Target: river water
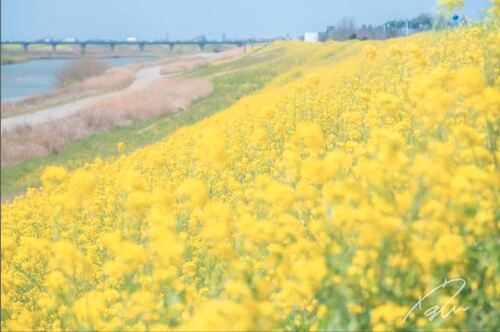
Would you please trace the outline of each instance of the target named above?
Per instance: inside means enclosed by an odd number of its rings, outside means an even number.
[[[53,90],[56,84],[56,74],[65,66],[75,60],[71,59],[40,59],[23,63],[6,65],[1,65],[1,101],[12,101],[26,96],[44,93]],[[122,66],[136,62],[155,60],[155,57],[144,57],[118,57],[100,58],[104,61],[115,67]]]

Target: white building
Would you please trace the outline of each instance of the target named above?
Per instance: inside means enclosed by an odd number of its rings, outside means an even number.
[[[127,37],[126,40],[126,42],[136,42],[137,40],[137,38],[135,37]]]
[[[312,42],[310,43],[318,42],[319,38],[318,37],[318,32],[305,32],[304,35],[304,41],[307,42]]]

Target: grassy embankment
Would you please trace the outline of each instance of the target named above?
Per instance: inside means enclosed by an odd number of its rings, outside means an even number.
[[[118,155],[117,142],[124,142],[126,146],[126,152],[130,152],[163,138],[179,128],[196,122],[214,113],[227,107],[243,96],[260,89],[278,75],[284,72],[298,59],[284,48],[274,47],[269,52],[265,47],[237,60],[206,65],[185,75],[191,77],[207,77],[212,79],[214,86],[214,91],[210,96],[194,103],[183,112],[138,122],[70,144],[60,152],[44,157],[29,160],[13,166],[2,166],[1,171],[1,189],[2,197],[10,197],[24,192],[26,188],[39,186],[40,182],[39,178],[44,167],[54,164],[61,165],[73,169],[93,160],[97,157],[109,158]]]

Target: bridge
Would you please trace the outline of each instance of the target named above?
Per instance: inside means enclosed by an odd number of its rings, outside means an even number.
[[[137,45],[139,49],[142,53],[147,45],[160,45],[169,46],[171,51],[177,45],[197,45],[202,50],[208,45],[234,45],[238,47],[246,47],[246,45],[268,43],[278,39],[262,39],[258,40],[254,39],[246,39],[244,40],[182,40],[170,41],[166,40],[158,41],[145,41],[139,40],[135,41],[119,40],[91,40],[81,41],[53,40],[31,41],[1,41],[1,45],[19,45],[23,47],[24,52],[28,52],[29,45],[50,45],[53,52],[56,52],[57,46],[62,45],[79,45],[82,54],[85,52],[88,45],[107,45],[113,53],[117,45]]]

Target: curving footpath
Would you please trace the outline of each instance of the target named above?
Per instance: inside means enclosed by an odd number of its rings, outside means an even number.
[[[31,127],[58,119],[74,114],[84,107],[102,99],[128,91],[144,87],[144,86],[161,77],[173,76],[180,73],[172,73],[165,75],[161,75],[161,70],[164,65],[157,65],[138,70],[134,81],[128,87],[112,92],[106,93],[96,96],[88,97],[64,104],[55,106],[34,112],[1,119],[1,132],[4,133],[13,129],[26,126]],[[227,55],[223,52],[219,53],[198,53],[186,58],[190,59],[202,58],[211,61],[224,59]]]
[[[84,98],[76,101],[52,107],[34,112],[1,119],[1,132],[4,133],[19,127],[26,126],[34,126],[68,116],[79,111],[81,109],[88,105],[97,101],[123,92],[140,88],[152,82],[161,76],[160,71],[163,66],[155,66],[142,69],[137,72],[135,79],[132,84],[125,88],[120,90],[96,96]]]

